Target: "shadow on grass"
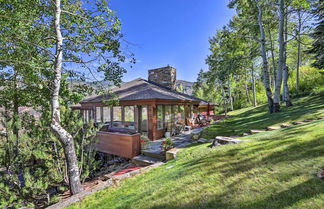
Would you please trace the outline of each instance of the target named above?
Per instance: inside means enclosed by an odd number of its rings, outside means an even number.
[[[321,188],[317,186],[320,180],[315,178],[310,179],[297,185],[279,193],[275,193],[269,196],[264,199],[258,201],[246,202],[242,202],[239,204],[234,203],[234,202],[227,199],[223,198],[224,197],[232,192],[231,188],[223,194],[219,196],[212,197],[212,200],[208,201],[201,201],[197,198],[197,202],[191,203],[184,205],[178,204],[180,205],[176,207],[167,203],[156,206],[150,207],[148,208],[155,209],[178,208],[229,208],[252,209],[272,209],[274,208],[279,209],[283,209],[287,207],[291,206],[300,201],[309,199],[315,197],[319,195],[324,194],[324,192]]]
[[[254,208],[285,208],[294,204],[302,200],[306,200],[324,193],[322,189],[324,185],[324,181],[317,178],[310,178],[303,182],[289,188],[284,191],[273,192],[272,194],[268,192],[262,200],[258,199],[252,202],[247,202],[235,200],[232,201],[229,197],[235,194],[239,189],[238,185],[242,184],[242,182],[250,178],[250,175],[262,175],[265,169],[270,169],[274,166],[281,164],[290,165],[302,161],[323,156],[324,152],[323,135],[319,135],[310,140],[298,141],[291,136],[307,134],[309,130],[297,130],[298,126],[284,131],[277,137],[269,138],[254,142],[253,146],[237,145],[228,145],[234,147],[224,151],[209,153],[202,158],[193,159],[180,165],[183,167],[182,177],[202,171],[201,176],[209,176],[215,174],[215,171],[220,172],[221,178],[230,179],[235,176],[238,178],[225,186],[225,191],[220,194],[206,197],[201,190],[196,199],[185,205],[173,202],[151,207],[155,209],[162,208],[241,208],[245,209]],[[305,170],[293,170],[287,171],[283,170],[278,173],[271,173],[277,181],[282,182],[290,181],[290,179],[309,172]],[[216,160],[224,162],[215,166],[211,166],[211,162]],[[264,168],[257,171],[261,173],[254,174],[255,170],[250,174],[251,169],[262,168]],[[184,186],[190,186],[190,182],[187,182]],[[260,193],[263,187],[260,185]]]
[[[221,122],[212,126],[204,131],[204,138],[213,138],[218,135],[227,136],[240,135],[252,129],[264,129],[268,126],[280,123],[284,123],[288,121],[296,121],[301,118],[306,119],[311,119],[312,115],[316,115],[318,111],[324,109],[324,92],[315,96],[311,96],[306,98],[301,98],[296,102],[294,106],[287,108],[283,106],[281,112],[272,114],[268,113],[266,105],[261,106],[253,109],[248,110],[240,114],[234,116],[228,119],[224,122]],[[306,115],[309,115],[310,118],[302,118]]]

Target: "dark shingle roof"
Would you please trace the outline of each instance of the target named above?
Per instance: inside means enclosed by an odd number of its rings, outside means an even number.
[[[140,78],[139,78],[132,81],[124,83],[118,88],[112,89],[112,92],[117,96],[120,101],[148,100],[152,99],[156,99],[175,100],[195,101],[203,103],[209,103],[206,101],[198,98],[182,93],[180,93],[167,87],[161,85],[154,82],[150,81]],[[112,96],[107,94],[106,95],[94,96],[90,96],[81,101],[81,103],[94,102],[100,102],[104,100],[108,100]]]

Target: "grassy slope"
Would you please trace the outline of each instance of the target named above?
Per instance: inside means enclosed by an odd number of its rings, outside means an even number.
[[[280,208],[322,208],[324,204],[324,181],[317,178],[315,174],[324,166],[324,120],[319,120],[314,122],[246,137],[241,139],[251,139],[239,145],[227,145],[211,149],[205,144],[189,147],[181,151],[178,159],[170,161],[162,166],[144,174],[125,180],[118,188],[109,188],[97,193],[74,205],[70,208],[213,208]],[[301,98],[298,103],[302,106],[294,106],[294,114],[290,114],[285,110],[277,116],[270,116],[273,123],[260,119],[264,114],[261,108],[236,112],[237,115],[230,120],[242,131],[241,126],[248,128],[257,128],[279,123],[280,116],[286,120],[305,119],[316,113],[323,112],[323,105],[316,98],[323,98],[323,94],[321,97],[314,97],[308,102]],[[306,104],[310,108],[309,112],[305,111]],[[227,133],[231,134],[226,130],[218,129]],[[247,112],[255,114],[251,117]],[[255,123],[251,118],[258,119]],[[232,126],[229,121],[227,126]]]
[[[226,122],[222,122],[217,125],[213,126],[206,131],[204,137],[207,138],[213,138],[218,135],[225,136],[230,136],[239,135],[252,129],[264,129],[268,126],[273,125],[279,125],[283,123],[287,123],[293,121],[301,121],[305,119],[310,119],[320,115],[323,116],[324,114],[324,91],[317,95],[300,98],[296,100],[293,100],[294,106],[287,108],[283,106],[279,114],[272,114],[268,113],[266,104],[255,108],[246,108],[231,112],[228,114],[234,116],[226,120]]]

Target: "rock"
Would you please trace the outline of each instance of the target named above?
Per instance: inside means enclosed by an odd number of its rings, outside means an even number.
[[[172,149],[167,151],[166,154],[166,161],[172,160],[176,158],[177,152],[178,154],[179,149],[174,148]]]
[[[324,170],[321,169],[317,174],[317,178],[318,177],[322,179],[324,179]]]
[[[277,130],[281,128],[282,127],[274,126],[270,126],[265,129],[268,131]]]
[[[201,138],[196,142],[200,143],[204,143],[209,142],[209,140],[202,138]]]
[[[315,120],[307,119],[305,120],[302,121],[304,122],[313,122]]]
[[[237,144],[242,142],[242,140],[237,139],[229,137],[219,136],[217,136],[213,141],[213,142],[210,146],[211,148],[214,147],[227,144]]]
[[[250,133],[243,133],[242,136],[246,136],[251,135]]]
[[[139,155],[132,158],[132,162],[137,165],[145,166],[154,164],[162,161],[159,159],[154,158],[142,155]]]
[[[303,124],[305,123],[300,121],[296,121],[291,123],[294,125],[298,125]]]
[[[324,119],[324,116],[321,116],[317,118],[318,120],[323,119]]]
[[[243,141],[241,140],[229,137],[219,136],[217,136],[214,141],[216,140],[219,142],[217,143],[224,144],[237,144]]]
[[[289,124],[283,124],[279,127],[284,128],[291,127],[293,125]]]
[[[250,130],[251,135],[252,134],[255,134],[264,132],[264,130],[259,130],[254,129]]]
[[[191,133],[191,139],[194,140],[198,140],[201,136],[203,129],[194,129]]]

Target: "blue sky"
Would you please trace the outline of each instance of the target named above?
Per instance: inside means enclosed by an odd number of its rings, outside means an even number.
[[[124,75],[124,81],[129,81],[138,77],[147,78],[147,70],[154,68],[165,66],[169,64],[177,69],[177,79],[195,81],[198,73],[200,69],[208,69],[204,62],[209,50],[208,38],[214,35],[217,30],[227,23],[234,13],[234,11],[227,8],[228,0],[110,0],[110,7],[115,10],[122,23],[122,31],[125,40],[131,43],[127,49],[134,53],[137,61],[133,68],[128,68],[128,73]]]

